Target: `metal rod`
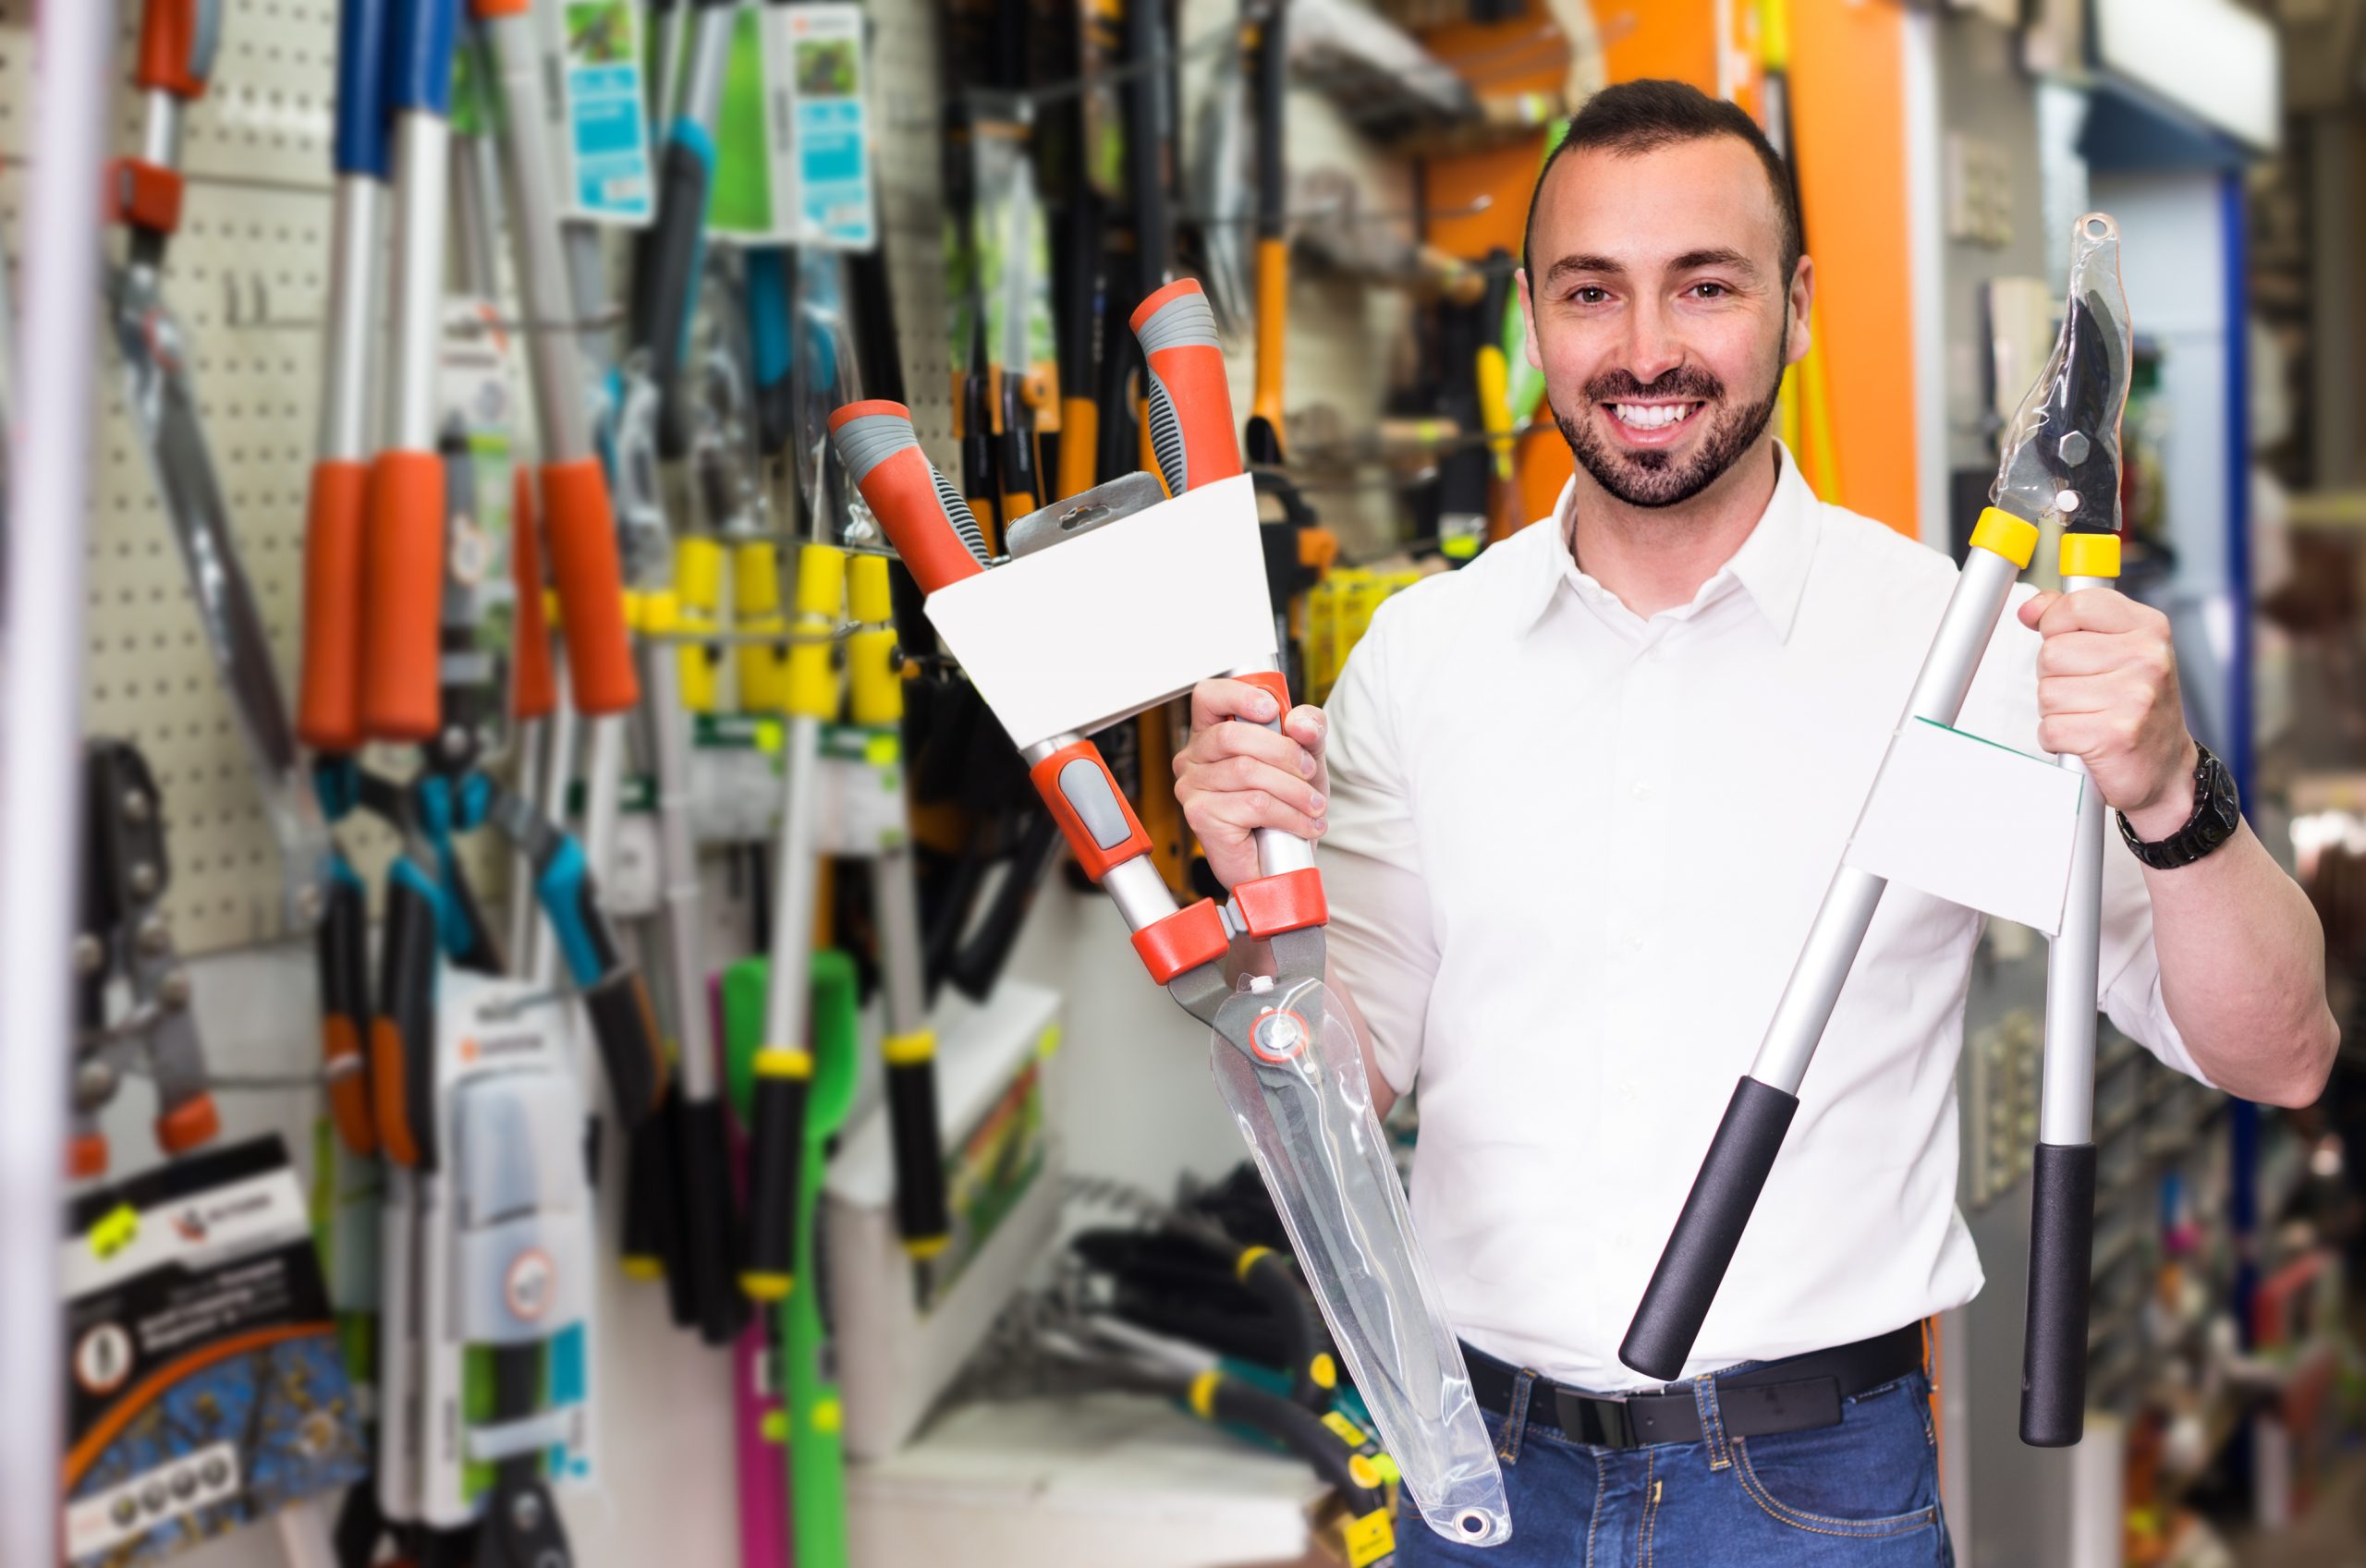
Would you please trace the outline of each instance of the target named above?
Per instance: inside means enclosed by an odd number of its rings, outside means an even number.
[[[441,117],[428,112],[406,112],[397,117],[396,161],[398,232],[392,274],[392,377],[387,410],[387,447],[396,451],[433,452],[436,445],[437,376],[442,337],[442,286],[445,264],[445,217],[448,204],[447,125]]]
[[[13,409],[12,504],[0,577],[0,994],[7,998],[11,1038],[40,1048],[9,1051],[0,1064],[0,1365],[22,1371],[0,1420],[0,1563],[58,1562],[61,1326],[57,1269],[67,1094],[67,1052],[55,1046],[73,1035],[72,959],[80,815],[79,727],[82,681],[92,369],[99,359],[94,279],[101,273],[101,193],[116,18],[113,0],[44,5],[37,15],[35,121],[28,144],[41,147],[19,233],[23,249],[22,384],[43,386],[44,395]]]
[[[2062,1146],[2084,1145],[2092,1141],[2099,976],[2102,857],[2105,841],[2103,800],[2091,777],[2084,783],[2062,928],[2049,953],[2040,1108],[2040,1142]],[[2064,579],[2064,592],[2114,585],[2111,579],[2074,577]],[[2087,771],[2080,759],[2065,754],[2059,764],[2085,777]]]
[[[365,461],[373,454],[375,343],[382,247],[382,217],[386,192],[384,183],[367,175],[345,175],[337,179],[333,223],[326,351],[332,372],[322,411],[317,456],[325,460]]]

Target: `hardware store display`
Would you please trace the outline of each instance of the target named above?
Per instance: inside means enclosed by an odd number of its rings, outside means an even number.
[[[1988,1564],[2275,1561],[2350,1505],[2354,1068],[2281,1112],[2173,1075],[2098,1012],[2118,968],[2102,868],[2276,856],[2309,895],[2335,1017],[2356,1023],[2354,27],[2239,0],[2164,0],[2158,32],[2265,97],[2257,115],[2132,45],[2127,6],[1927,6],[1906,0],[93,0],[0,14],[0,986],[15,1049],[0,1070],[0,1350],[46,1367],[43,1402],[0,1411],[0,1559],[272,1562],[1349,1563],[1543,1560],[1559,1524],[1527,1501],[1561,1411],[1579,1461],[1640,1448],[1730,1443],[1765,1521]],[[1799,957],[1629,1280],[1588,1239],[1630,1245],[1664,1175],[1552,1197],[1520,1186],[1512,1154],[1549,1109],[1556,1137],[1690,1126],[1719,1086],[1622,1098],[1673,997],[1573,998],[1532,1101],[1470,1146],[1449,1013],[1382,1017],[1355,966],[1440,955],[1508,991],[1549,979],[1554,942],[1625,941],[1658,918],[1526,848],[1521,827],[1567,811],[1537,777],[1442,799],[1433,756],[1384,783],[1409,813],[1474,812],[1567,925],[1375,931],[1368,838],[1325,849],[1328,810],[1370,811],[1373,689],[1409,738],[1417,705],[1470,707],[1436,670],[1375,670],[1397,627],[1471,601],[1560,532],[1570,614],[1658,658],[1669,626],[1557,507],[1602,492],[1580,436],[1701,391],[1757,282],[1661,298],[1618,257],[1557,258],[1539,170],[1604,89],[1682,82],[1761,128],[1778,223],[1814,262],[1759,415],[1818,500],[1951,554],[1962,569],[1889,757],[1951,726],[2018,586],[2156,608],[2199,760],[2185,827],[2147,839],[2067,750],[2039,771],[2066,805],[2059,921],[1988,917],[1959,1006],[1945,1126],[1899,1129],[1949,1155],[1987,1284],[1969,1302],[1714,1393],[1675,1380],[1714,1302],[1772,1343],[1826,1306],[1740,1286],[1821,1095],[1875,1093],[1859,1055],[1809,1073],[1885,882],[1871,805],[1820,910],[1767,933]],[[1482,1234],[1442,1235],[1492,1185],[1506,1215],[1549,1203],[1634,1386],[1584,1387],[1470,1308],[1525,1275]],[[1785,1467],[1783,1440],[1831,1435],[1913,1361],[1940,1489],[1912,1529],[1878,1531]],[[1624,771],[1638,723],[1574,675],[1520,722]],[[1294,826],[1240,830],[1194,772],[1219,732]],[[1639,1561],[1726,1561],[1670,1533],[1670,1448],[1616,1549]],[[2000,796],[1939,828],[1931,863],[1982,855],[2011,813]],[[1665,831],[1727,837],[1738,905],[1753,795]],[[1735,954],[1690,955],[1703,988],[1734,985]],[[1861,1149],[1866,1190],[1896,1184],[1886,1149]]]

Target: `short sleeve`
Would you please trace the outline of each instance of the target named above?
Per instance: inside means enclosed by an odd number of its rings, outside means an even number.
[[[1328,953],[1332,972],[1352,995],[1371,1031],[1373,1061],[1392,1087],[1403,1094],[1414,1084],[1421,1052],[1425,1015],[1439,958],[1388,676],[1395,605],[1384,604],[1354,650],[1326,702],[1326,759],[1330,774],[1329,827],[1318,851],[1330,912]]]

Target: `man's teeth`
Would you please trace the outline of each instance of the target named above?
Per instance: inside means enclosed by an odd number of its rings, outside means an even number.
[[[1661,428],[1677,422],[1689,414],[1697,405],[1688,404],[1640,406],[1612,404],[1612,409],[1616,417],[1632,428],[1646,430]]]

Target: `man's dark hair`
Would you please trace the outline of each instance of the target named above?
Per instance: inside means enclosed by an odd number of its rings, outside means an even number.
[[[1533,288],[1537,283],[1531,253],[1537,200],[1555,164],[1571,150],[1603,149],[1620,155],[1639,155],[1671,145],[1721,136],[1731,136],[1748,144],[1764,168],[1783,228],[1779,284],[1787,290],[1804,248],[1801,212],[1791,169],[1748,113],[1733,103],[1711,97],[1689,84],[1667,79],[1644,79],[1610,86],[1592,95],[1570,121],[1566,133],[1547,157],[1533,188],[1523,240],[1522,262]]]

